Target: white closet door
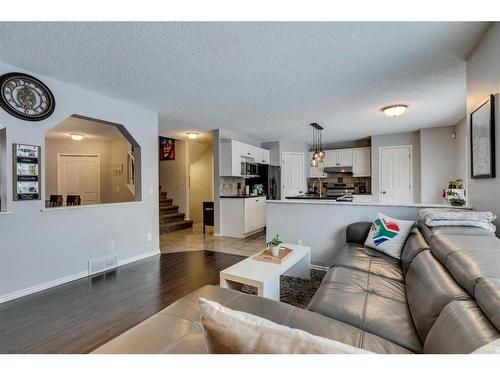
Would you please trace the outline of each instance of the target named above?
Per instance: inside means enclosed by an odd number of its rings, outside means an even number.
[[[58,172],[58,194],[64,195],[64,200],[69,195],[80,195],[82,205],[96,204],[100,203],[100,174],[99,157],[96,155],[59,155]]]
[[[379,202],[384,203],[397,204],[412,203],[411,186],[412,165],[411,164],[411,146],[402,146],[398,147],[379,148],[380,180]]]
[[[304,168],[305,162],[304,157],[304,153],[295,153],[283,152],[282,155],[282,195],[283,197],[301,195],[299,194],[304,194],[306,181],[305,178]]]
[[[81,203],[82,205],[95,204],[99,204],[99,161],[97,157],[88,156],[81,158],[81,175],[80,194],[82,202]]]
[[[65,195],[76,195],[80,194],[80,190],[81,168],[80,158],[75,156],[61,156],[60,163],[60,171],[58,171],[60,184],[59,194]]]

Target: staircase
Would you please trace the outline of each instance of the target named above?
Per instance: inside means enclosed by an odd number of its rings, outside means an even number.
[[[189,228],[191,228],[193,224],[193,220],[185,220],[185,213],[179,213],[179,206],[173,205],[173,201],[171,198],[167,198],[167,192],[160,192],[159,203],[159,214],[160,234],[173,232],[174,231]]]

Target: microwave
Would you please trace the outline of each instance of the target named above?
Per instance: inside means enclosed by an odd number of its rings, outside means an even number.
[[[244,176],[258,176],[258,167],[256,163],[246,162],[242,162],[241,165],[241,175]]]

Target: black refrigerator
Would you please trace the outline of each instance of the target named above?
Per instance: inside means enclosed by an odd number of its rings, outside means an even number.
[[[268,200],[281,200],[281,169],[279,166],[265,165],[261,165],[259,169],[259,174],[263,181],[264,186],[264,190],[266,194]]]

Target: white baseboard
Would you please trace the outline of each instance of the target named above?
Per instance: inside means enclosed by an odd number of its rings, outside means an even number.
[[[132,257],[127,258],[119,261],[119,266],[121,266],[140,260],[153,256],[158,255],[160,255],[160,250],[156,250],[158,251],[154,251],[146,253],[145,253]]]
[[[0,303],[6,302],[12,300],[34,293],[57,286],[66,283],[85,277],[89,276],[88,270],[54,280],[27,288],[4,295],[0,297]]]
[[[0,303],[2,303],[22,297],[31,294],[47,289],[57,286],[89,276],[88,270],[81,272],[37,285],[17,291],[9,293],[5,295],[0,296]],[[125,265],[136,261],[160,254],[159,250],[154,251],[127,258],[119,261],[119,266]]]

